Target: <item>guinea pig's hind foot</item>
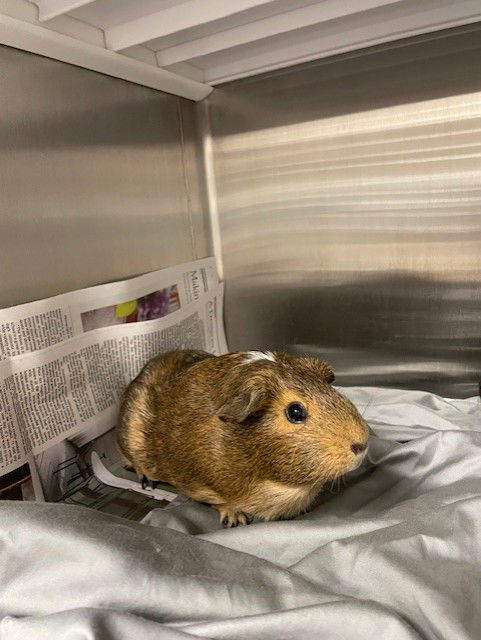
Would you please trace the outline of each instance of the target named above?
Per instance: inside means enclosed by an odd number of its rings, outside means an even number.
[[[150,482],[150,485],[153,490],[157,488],[160,483],[159,481],[151,480],[149,480],[144,474],[141,478],[141,483],[142,489],[146,489]]]
[[[250,524],[251,520],[246,514],[240,511],[237,511],[228,505],[213,505],[219,512],[220,516],[220,520],[223,525],[228,528],[235,527],[239,525],[245,525]]]

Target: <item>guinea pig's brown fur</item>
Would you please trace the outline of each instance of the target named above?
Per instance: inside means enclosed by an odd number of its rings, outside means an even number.
[[[352,403],[331,386],[334,376],[331,367],[320,360],[267,352],[237,352],[216,357],[202,351],[176,351],[152,359],[129,386],[122,399],[117,430],[119,448],[128,463],[142,476],[174,485],[193,499],[211,504],[220,512],[222,520],[231,525],[246,522],[249,516],[267,520],[292,517],[307,509],[324,484],[357,467],[367,447],[368,427]],[[286,409],[292,403],[301,403],[308,414],[301,423],[293,423],[287,418]]]

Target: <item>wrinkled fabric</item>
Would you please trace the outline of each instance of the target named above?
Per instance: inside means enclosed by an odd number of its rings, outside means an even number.
[[[91,640],[222,638],[235,639],[298,639],[369,640],[375,638],[456,640],[481,639],[481,399],[446,400],[424,392],[358,388],[343,389],[358,407],[373,429],[368,464],[339,485],[327,488],[310,512],[291,521],[257,523],[234,529],[221,529],[215,510],[190,501],[170,509],[156,509],[140,524],[68,504],[0,503],[0,640]]]

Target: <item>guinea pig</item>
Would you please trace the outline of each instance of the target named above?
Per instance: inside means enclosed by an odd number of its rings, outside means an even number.
[[[307,510],[324,484],[358,467],[367,451],[368,427],[352,403],[331,386],[334,376],[332,368],[318,359],[261,351],[239,352],[216,356],[200,351],[187,350],[170,352],[152,359],[129,385],[122,398],[117,429],[117,442],[123,457],[142,477],[171,484],[193,499],[214,506],[219,512],[223,523],[229,526],[246,523],[253,518],[266,520],[291,518]]]

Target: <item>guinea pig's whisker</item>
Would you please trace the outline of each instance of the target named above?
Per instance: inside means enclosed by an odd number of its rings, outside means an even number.
[[[364,408],[363,412],[361,413],[361,417],[364,418],[365,413],[366,413],[372,404],[374,400],[372,396],[368,403]]]
[[[345,485],[345,480],[344,475],[343,475],[335,477],[332,481],[331,486],[331,492],[334,493],[338,494],[340,493],[342,489],[341,484],[344,483]]]
[[[331,482],[330,489],[328,490],[332,493],[336,493],[336,494],[340,492],[340,477],[334,477]]]

